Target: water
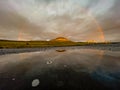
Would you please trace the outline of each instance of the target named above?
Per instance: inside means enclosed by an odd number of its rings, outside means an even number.
[[[108,90],[106,89],[113,90],[120,90],[120,51],[109,51],[93,49],[82,49],[78,48],[74,49],[66,48],[67,49],[63,52],[58,52],[54,49],[43,51],[36,52],[22,53],[16,54],[4,55],[0,56],[0,90],[55,90],[104,90]]]

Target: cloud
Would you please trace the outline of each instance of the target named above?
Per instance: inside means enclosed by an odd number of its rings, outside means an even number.
[[[119,35],[120,31],[119,28],[120,30],[120,18],[119,20],[120,16],[120,11],[119,13],[120,5],[119,7],[120,1],[118,0],[116,0],[116,1],[111,9],[110,9],[106,12],[105,13],[105,14],[97,18],[99,22],[99,23],[101,26],[103,28],[106,39],[106,40],[115,41],[120,41],[119,36],[120,38],[120,33]]]
[[[35,25],[27,20],[26,18],[22,16],[15,12],[6,11],[4,10],[0,10],[0,30],[3,36],[7,38],[5,39],[9,39],[11,37],[13,39],[17,39],[19,37],[19,33],[21,33],[25,34],[29,36],[32,36],[33,35],[33,37],[31,37],[31,39],[34,38],[34,36],[38,34],[42,34],[43,33],[42,29],[43,30],[42,26],[39,26]],[[2,39],[2,36],[1,37]]]
[[[101,37],[101,33],[98,29],[98,25],[96,24],[97,21],[99,25],[100,25],[104,32],[105,38],[107,40],[116,41],[120,41],[119,36],[119,32],[120,24],[119,26],[120,20],[120,15],[119,10],[120,6],[119,5],[120,1],[118,0],[92,0],[92,3],[91,0],[1,0],[0,3],[0,38],[9,39],[18,39],[18,37],[25,40],[30,40],[41,39],[39,40],[52,39],[61,36],[67,37],[72,40],[79,41],[85,41],[90,39],[94,39],[98,41],[102,41]],[[95,18],[96,19],[96,23],[95,21]]]

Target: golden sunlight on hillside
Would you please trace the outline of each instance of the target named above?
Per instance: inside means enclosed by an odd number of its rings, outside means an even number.
[[[66,38],[62,37],[59,37],[55,39],[50,40],[53,41],[57,41],[62,42],[71,41]]]

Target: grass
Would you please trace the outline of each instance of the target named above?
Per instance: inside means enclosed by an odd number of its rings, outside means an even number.
[[[106,44],[104,43],[95,43],[81,42],[74,42],[68,41],[64,42],[54,41],[14,41],[4,40],[0,40],[0,48],[34,48],[45,47],[49,47],[64,46],[82,46],[87,45],[102,44]]]
[[[59,46],[68,46],[75,45],[75,43],[73,42],[59,42],[45,41],[13,41],[1,40],[0,43],[0,48],[28,48],[26,47],[31,48],[29,47],[33,48],[42,47],[46,47]]]

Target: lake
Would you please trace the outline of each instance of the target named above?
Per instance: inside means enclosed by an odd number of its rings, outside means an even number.
[[[14,54],[2,55],[0,57],[0,90],[120,90],[120,51],[99,50],[95,49],[85,49],[75,48],[73,49],[67,48],[64,50],[60,51],[55,48],[56,49],[52,49],[43,51],[31,52]]]

